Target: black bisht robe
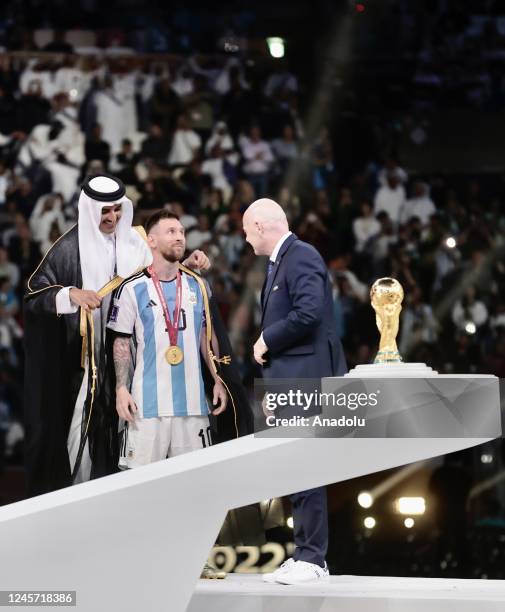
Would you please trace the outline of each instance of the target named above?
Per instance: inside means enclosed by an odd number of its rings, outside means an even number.
[[[82,289],[82,281],[77,224],[60,238],[50,249],[29,280],[24,305],[25,335],[25,377],[24,392],[25,436],[25,462],[27,473],[27,493],[29,497],[58,489],[72,484],[71,468],[67,448],[67,440],[75,404],[84,373],[81,363],[80,313],[57,316],[56,309],[56,295],[62,287],[71,286]],[[117,416],[114,403],[112,380],[110,373],[112,365],[106,363],[104,349],[95,356],[98,376],[96,392],[88,434],[89,447],[92,461],[91,478],[117,472],[118,441],[117,436]]]
[[[213,442],[218,443],[253,433],[254,427],[253,415],[245,388],[242,383],[240,373],[235,364],[235,356],[231,347],[225,326],[215,299],[211,296],[209,302],[212,324],[218,343],[220,356],[230,356],[231,360],[229,364],[217,363],[218,373],[225,383],[233,398],[237,414],[237,428],[235,422],[232,403],[229,397],[226,411],[217,417],[210,414],[209,418],[213,434]],[[205,387],[208,394],[212,398],[213,379],[203,358],[202,365]]]

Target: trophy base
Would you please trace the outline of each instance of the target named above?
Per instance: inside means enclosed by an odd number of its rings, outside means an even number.
[[[365,378],[426,378],[439,376],[438,372],[434,370],[430,367],[423,363],[388,362],[390,363],[381,363],[365,364],[359,365],[349,371],[344,377]]]
[[[379,351],[376,356],[374,360],[374,364],[393,363],[400,363],[403,361],[401,356],[398,351]]]

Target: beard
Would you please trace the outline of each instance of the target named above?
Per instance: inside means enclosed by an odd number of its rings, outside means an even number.
[[[175,248],[170,248],[163,252],[161,252],[162,257],[167,261],[171,263],[180,262],[184,254],[184,249],[185,248],[181,247],[181,253],[179,256],[178,253],[179,249]]]

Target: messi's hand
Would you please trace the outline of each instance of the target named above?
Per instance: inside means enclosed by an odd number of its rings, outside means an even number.
[[[223,384],[219,380],[214,384],[213,393],[213,405],[215,408],[210,412],[215,416],[216,416],[224,412],[226,408],[228,399],[226,390]]]
[[[119,417],[128,422],[133,422],[135,418],[135,414],[138,410],[133,398],[126,387],[123,386],[116,389],[116,409]]]

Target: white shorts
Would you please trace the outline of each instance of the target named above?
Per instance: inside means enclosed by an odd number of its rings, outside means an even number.
[[[167,417],[141,418],[137,419],[132,423],[127,423],[124,430],[119,462],[119,468],[124,469],[137,467],[206,447],[211,445],[211,438],[209,420],[208,416],[165,416]]]

